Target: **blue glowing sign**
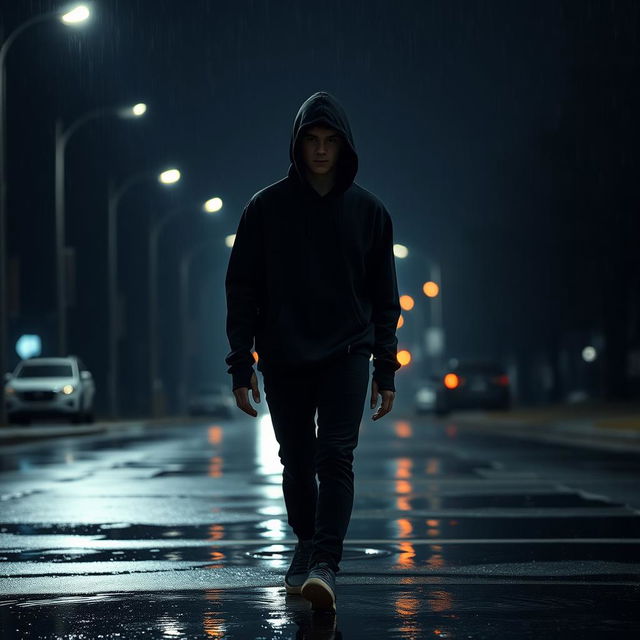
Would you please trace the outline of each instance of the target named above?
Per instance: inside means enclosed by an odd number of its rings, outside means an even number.
[[[16,351],[21,359],[27,359],[33,357],[37,357],[41,355],[41,351],[42,345],[40,336],[36,335],[30,335],[22,335],[18,340],[16,344]]]

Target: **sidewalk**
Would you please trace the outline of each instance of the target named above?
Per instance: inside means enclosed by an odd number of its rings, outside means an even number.
[[[73,437],[81,435],[96,435],[117,429],[129,429],[137,427],[145,428],[151,426],[158,426],[175,424],[176,417],[166,417],[166,418],[113,421],[98,421],[92,424],[47,423],[30,425],[14,426],[0,426],[0,447],[16,445],[47,439],[65,437]]]
[[[467,425],[502,434],[517,437],[565,443],[594,448],[603,448],[615,450],[640,450],[640,404],[634,402],[620,403],[590,402],[577,405],[553,405],[541,407],[528,407],[516,408],[510,411],[460,412],[452,414],[453,420],[461,425]]]

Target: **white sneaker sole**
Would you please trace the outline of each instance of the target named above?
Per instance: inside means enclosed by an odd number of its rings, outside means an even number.
[[[304,583],[301,590],[301,594],[306,600],[311,601],[312,609],[317,610],[336,610],[336,600],[333,592],[324,581],[317,578],[309,578]]]
[[[291,594],[295,594],[300,595],[301,591],[302,585],[298,586],[292,586],[286,583],[286,580],[284,584],[285,586],[286,593]]]

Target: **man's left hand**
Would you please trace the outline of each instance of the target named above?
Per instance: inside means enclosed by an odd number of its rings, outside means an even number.
[[[372,381],[372,391],[370,407],[372,409],[376,406],[379,393],[382,398],[382,403],[380,407],[372,417],[374,421],[385,415],[391,411],[395,397],[395,392],[390,390],[378,390],[378,384],[374,378]]]

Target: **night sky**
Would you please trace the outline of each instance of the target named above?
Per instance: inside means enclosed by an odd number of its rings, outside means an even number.
[[[171,227],[161,243],[161,359],[166,388],[174,389],[180,344],[177,321],[177,267],[180,256],[197,241],[211,236],[211,249],[195,262],[192,292],[196,354],[192,366],[197,377],[227,383],[224,278],[229,252],[223,237],[235,232],[244,205],[255,192],[287,174],[290,130],[299,105],[316,90],[330,91],[342,102],[349,116],[361,165],[355,181],[380,197],[392,215],[395,240],[425,256],[397,262],[400,291],[418,297],[429,259],[441,264],[447,356],[496,359],[520,369],[523,399],[546,400],[569,393],[576,350],[591,341],[606,345],[598,390],[606,394],[619,387],[622,366],[626,395],[639,392],[630,354],[640,347],[638,237],[639,50],[640,6],[637,2],[328,0],[138,1],[95,2],[91,23],[73,30],[54,21],[29,29],[12,47],[7,62],[9,256],[20,264],[19,314],[11,318],[10,365],[15,365],[14,337],[28,331],[45,335],[45,355],[55,355],[53,132],[57,116],[67,124],[94,107],[148,103],[148,113],[139,120],[100,119],[81,129],[70,141],[67,157],[67,241],[77,252],[76,302],[69,315],[69,350],[82,356],[104,390],[106,386],[106,188],[109,175],[119,181],[136,172],[179,166],[184,180],[171,191],[151,182],[128,193],[120,211],[120,268],[126,329],[121,358],[124,405],[131,414],[146,408],[146,261],[149,218],[179,204],[194,202],[193,213]],[[2,5],[3,35],[33,15],[61,6],[54,1],[22,1]],[[207,221],[197,204],[216,194],[225,201],[220,218]],[[533,390],[540,367],[557,373],[549,398]],[[411,337],[398,329],[399,348],[410,348]]]

